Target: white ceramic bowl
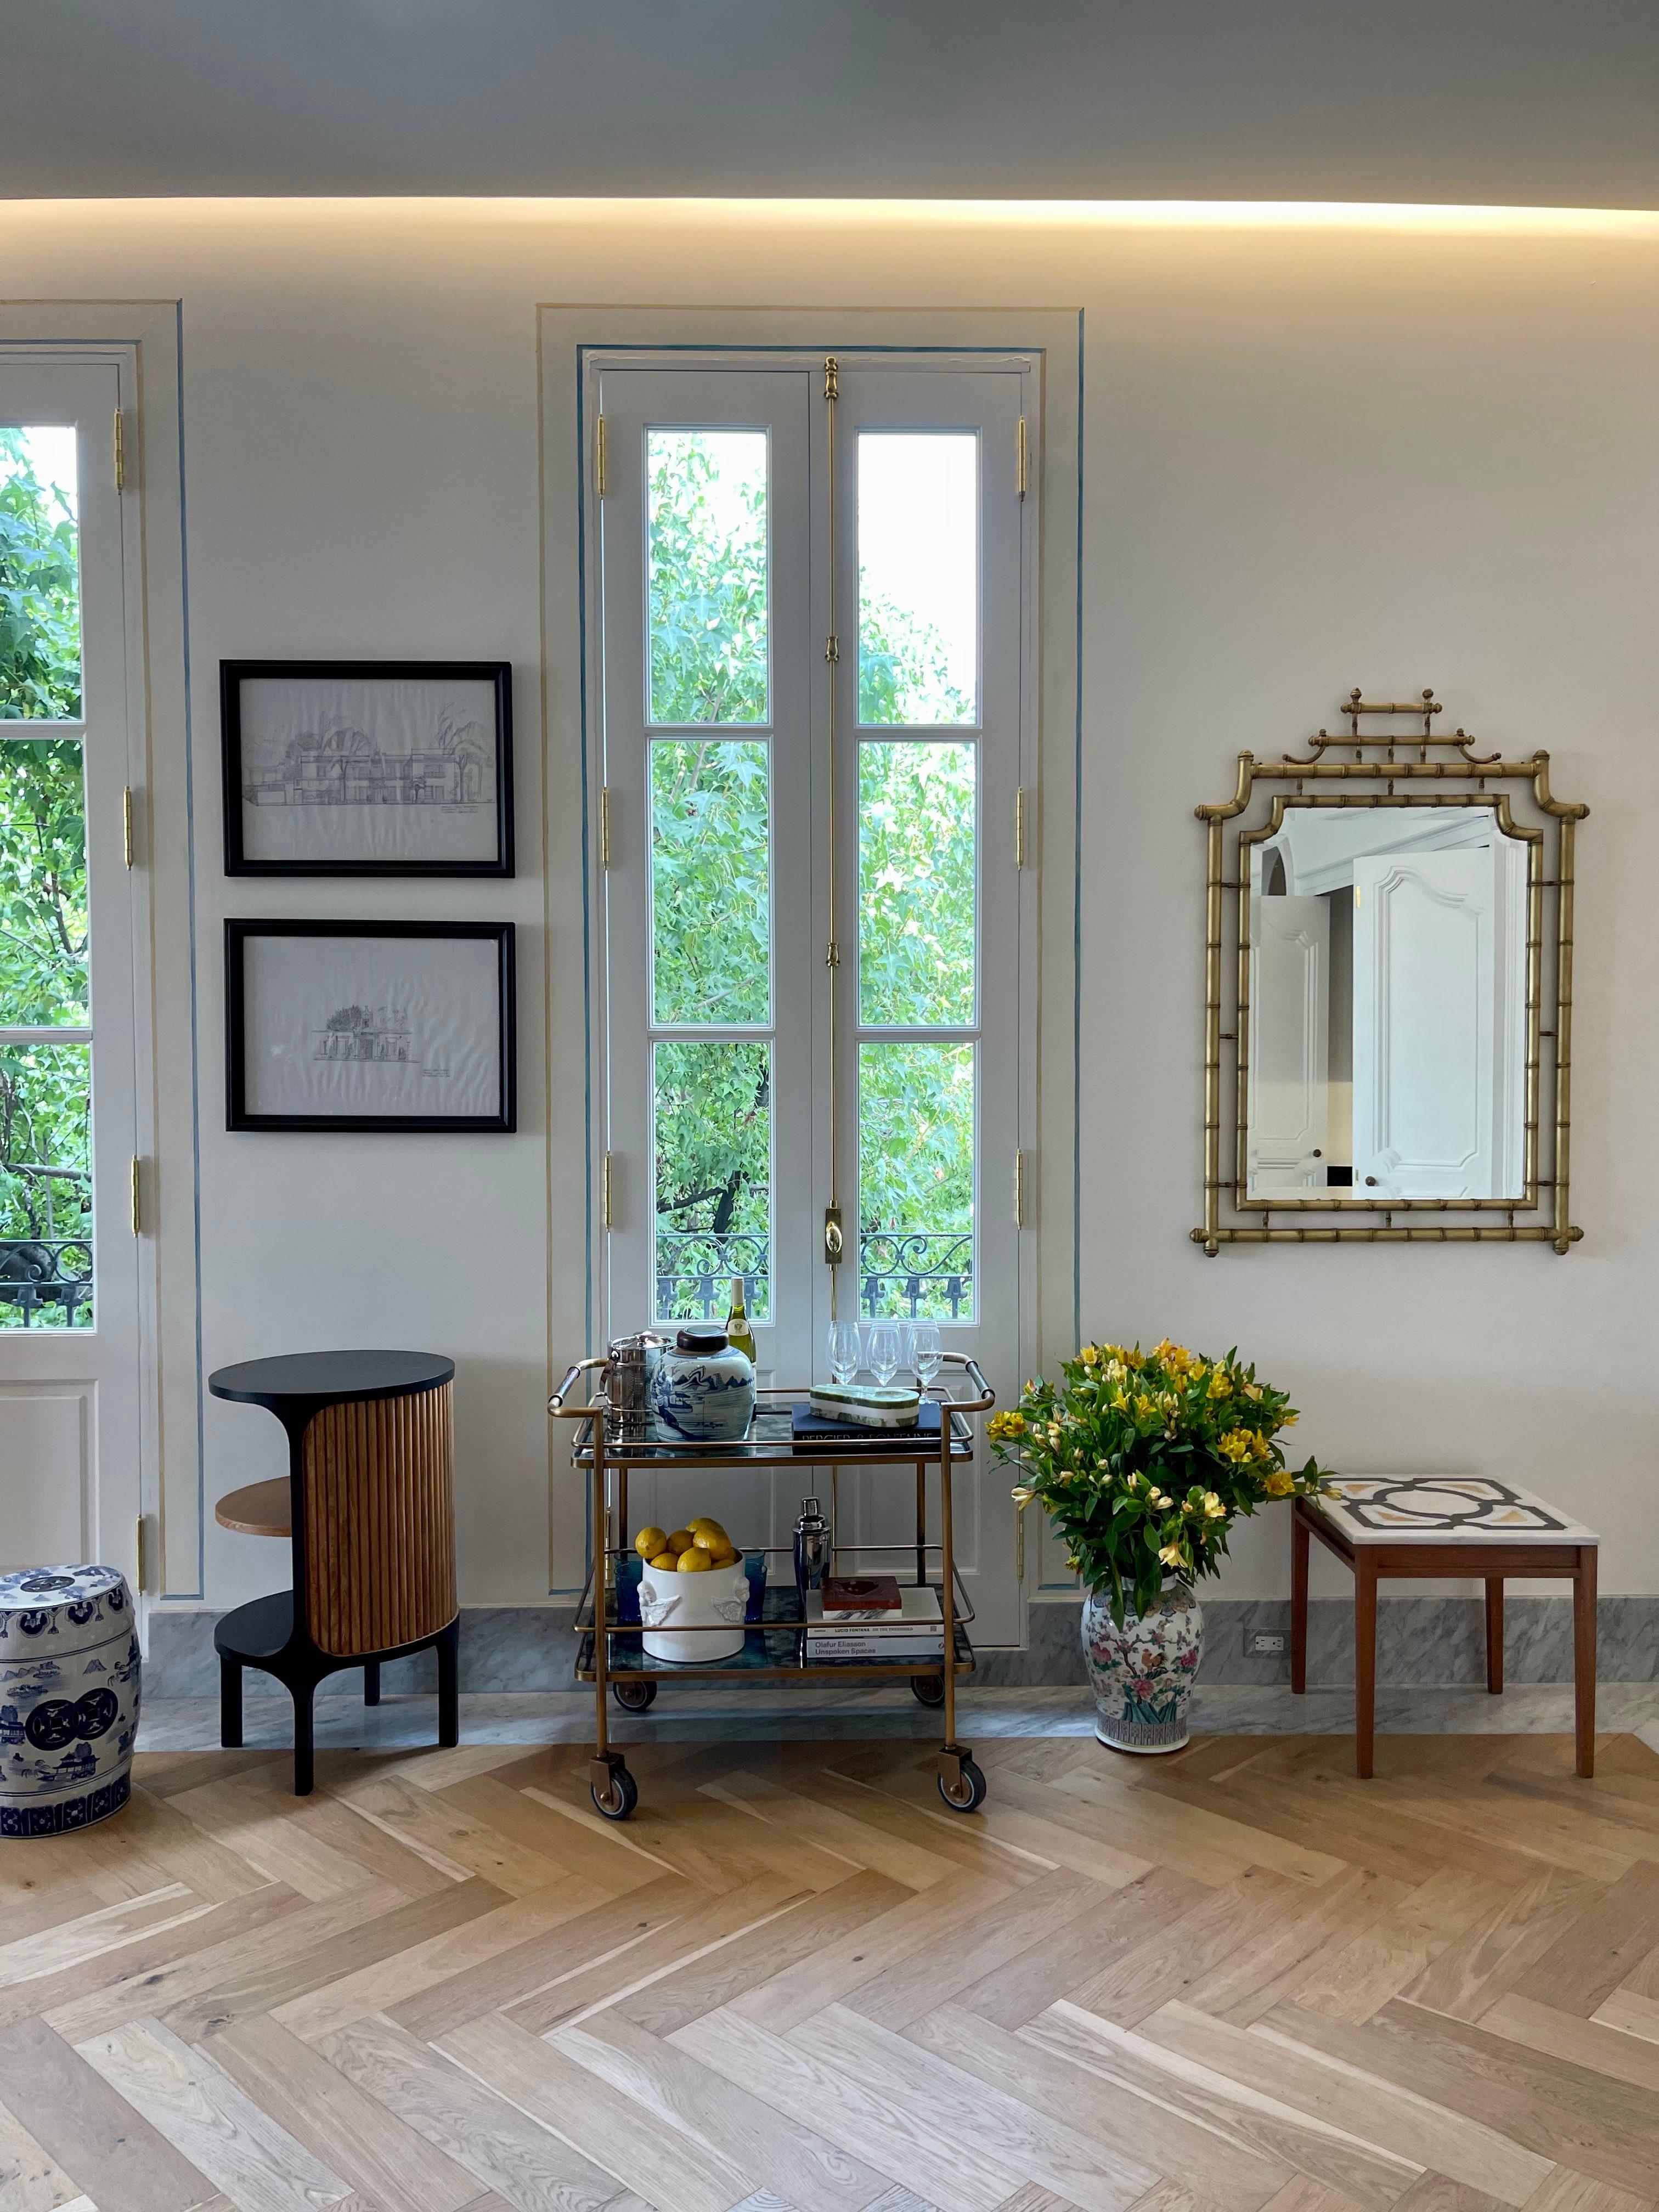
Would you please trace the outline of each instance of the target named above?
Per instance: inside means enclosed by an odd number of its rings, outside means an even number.
[[[647,1632],[642,1639],[645,1653],[653,1658],[678,1662],[705,1662],[736,1656],[743,1650],[749,1582],[741,1558],[734,1565],[693,1574],[643,1565],[640,1587],[641,1620]]]

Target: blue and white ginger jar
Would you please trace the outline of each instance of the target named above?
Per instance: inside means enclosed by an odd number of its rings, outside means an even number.
[[[665,1348],[651,1384],[652,1405],[659,1424],[673,1434],[694,1441],[737,1441],[747,1437],[755,1406],[755,1372],[746,1354],[731,1346],[723,1328],[689,1326],[678,1331],[673,1348]]]
[[[117,1571],[92,1564],[27,1569],[0,1577],[0,1838],[43,1837],[89,1826],[119,1810],[128,1802],[131,1757],[140,1708],[141,1660],[130,1590]]]

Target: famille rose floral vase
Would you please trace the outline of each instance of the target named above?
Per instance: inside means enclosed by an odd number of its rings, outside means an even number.
[[[1175,1751],[1188,1743],[1191,1691],[1203,1649],[1203,1610],[1187,1585],[1173,1582],[1166,1584],[1155,1609],[1144,1617],[1127,1610],[1121,1630],[1113,1620],[1109,1592],[1090,1592],[1082,1612],[1082,1636],[1085,1663],[1097,1703],[1097,1739],[1115,1749],[1143,1754]]]

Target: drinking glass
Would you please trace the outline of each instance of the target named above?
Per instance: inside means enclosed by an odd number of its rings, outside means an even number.
[[[899,1331],[896,1322],[885,1321],[872,1323],[869,1334],[868,1363],[879,1384],[884,1387],[890,1384],[899,1366],[900,1352]]]
[[[942,1364],[942,1347],[939,1330],[936,1323],[919,1322],[914,1325],[911,1332],[913,1364],[919,1384],[925,1390],[939,1370]]]
[[[860,1364],[860,1332],[856,1322],[837,1322],[831,1325],[830,1333],[829,1356],[833,1379],[840,1385],[848,1383],[857,1373]]]

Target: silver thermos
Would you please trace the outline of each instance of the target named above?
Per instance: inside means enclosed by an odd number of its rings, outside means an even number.
[[[821,1511],[817,1498],[805,1498],[794,1530],[793,1547],[795,1577],[805,1618],[806,1590],[821,1589],[830,1562],[830,1531]]]
[[[640,1441],[647,1435],[651,1410],[650,1387],[661,1360],[664,1340],[654,1332],[644,1331],[613,1340],[608,1345],[604,1377],[605,1392],[610,1408],[611,1433],[619,1440]]]

